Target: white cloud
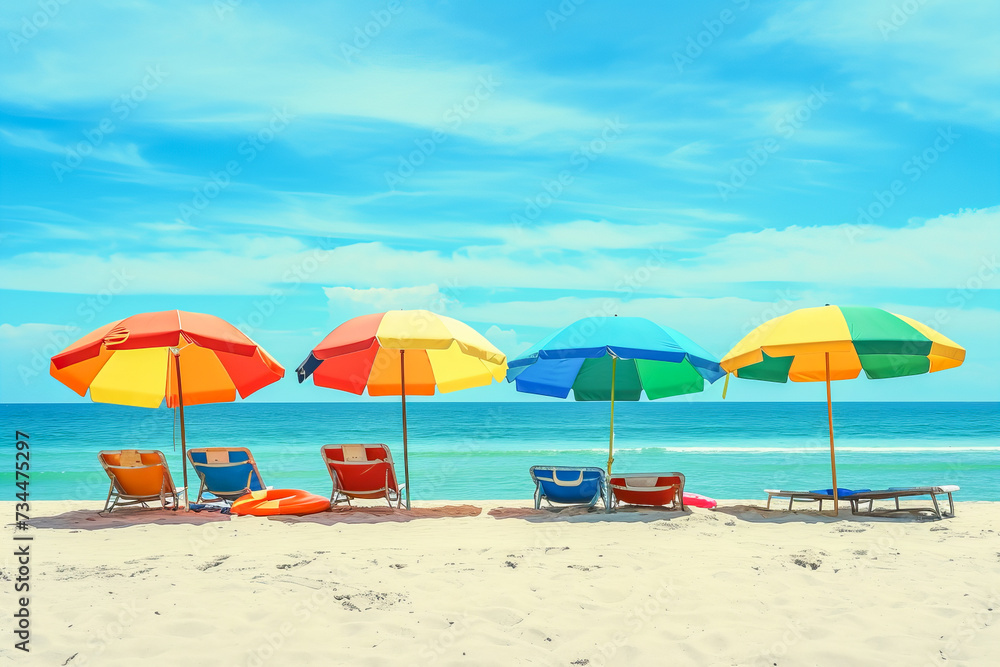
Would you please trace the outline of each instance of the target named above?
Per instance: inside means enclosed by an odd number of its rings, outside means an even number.
[[[401,309],[421,309],[443,313],[456,302],[444,293],[434,284],[400,288],[379,288],[357,289],[339,286],[323,288],[331,313],[338,321],[352,318],[361,315]]]
[[[484,234],[489,235],[492,228],[494,236],[513,248],[557,249],[583,251],[608,249],[633,249],[659,247],[666,243],[684,239],[690,237],[690,227],[674,224],[659,224],[637,225],[614,223],[603,220],[577,220],[570,222],[530,227],[498,226],[483,229]]]
[[[883,94],[899,102],[893,105],[898,110],[918,117],[977,124],[993,130],[1000,115],[1000,106],[996,95],[997,63],[1000,59],[1000,42],[996,38],[996,27],[1000,19],[1000,6],[992,2],[947,2],[943,0],[923,0],[905,3],[894,0],[842,0],[838,2],[808,0],[785,5],[766,21],[765,25],[747,39],[751,43],[768,45],[788,41],[795,42],[814,51],[825,50],[838,66],[855,77],[854,84],[860,92],[853,97],[864,107]]]
[[[800,307],[815,304],[810,295],[783,290],[775,292],[773,303],[728,296],[713,298],[636,298],[627,301],[624,295],[586,298],[576,297],[563,297],[550,300],[502,302],[463,306],[454,310],[455,317],[478,321],[488,321],[518,329],[533,327],[548,329],[560,328],[579,319],[596,316],[632,316],[645,317],[687,335],[711,352],[721,356],[743,335],[762,322]],[[527,339],[528,346],[539,341]]]
[[[127,121],[183,125],[187,131],[256,128],[277,108],[299,117],[363,118],[470,136],[489,142],[516,144],[530,140],[565,142],[567,132],[598,132],[606,119],[577,108],[534,98],[540,82],[507,71],[504,67],[400,56],[345,62],[324,28],[335,26],[350,35],[348,8],[326,8],[322,23],[310,12],[283,12],[279,21],[264,8],[244,4],[222,21],[210,4],[186,2],[163,4],[135,2],[112,9],[95,4],[74,8],[74,21],[62,27],[59,42],[37,41],[16,68],[0,70],[0,100],[41,110],[72,104],[81,109],[108,108],[118,99],[146,83],[148,88]],[[162,27],[182,25],[190,39],[178,50],[176,32]],[[96,26],[100,26],[101,48],[91,48]],[[420,10],[409,8],[406,19],[422,21]],[[147,66],[163,73],[149,80]],[[194,38],[201,34],[211,35],[211,39]]]
[[[448,285],[452,292],[474,287],[505,288],[589,289],[607,292],[664,293],[679,296],[714,296],[739,292],[741,283],[811,283],[832,287],[952,288],[982,273],[986,289],[1000,288],[993,250],[1000,245],[1000,206],[945,215],[899,228],[846,224],[821,227],[794,227],[734,233],[702,248],[699,254],[676,260],[659,248],[639,249],[631,253],[607,253],[596,247],[566,257],[556,248],[542,254],[523,251],[522,246],[470,246],[454,251],[400,249],[381,242],[349,244],[329,250],[310,248],[299,238],[219,234],[206,240],[209,249],[184,252],[118,253],[103,257],[95,254],[35,252],[15,255],[0,265],[0,288],[58,292],[97,293],[117,275],[126,277],[129,293],[257,294],[299,283],[358,288],[408,288],[414,283]],[[556,244],[573,225],[560,228],[543,242]],[[604,227],[584,225],[591,233]]]
[[[994,250],[1000,246],[1000,206],[986,209],[962,211],[923,221],[915,220],[903,228],[850,224],[816,227],[794,227],[731,234],[708,248],[696,270],[717,274],[722,280],[743,281],[798,281],[832,285],[847,285],[877,287],[902,287],[947,288],[958,284],[987,264],[996,261]],[[1000,288],[1000,276],[989,286]]]
[[[515,358],[517,355],[529,348],[531,344],[519,339],[519,335],[515,329],[503,329],[495,325],[492,325],[482,334],[507,356],[508,360]]]
[[[73,332],[77,330],[72,326],[41,323],[28,323],[17,325],[13,325],[3,322],[0,326],[0,338],[6,342],[25,341],[36,343],[52,336],[57,332]]]
[[[63,158],[56,161],[63,164],[69,172],[77,168],[76,162],[68,162],[66,157],[71,155],[82,156],[80,163],[84,166],[91,159],[134,167],[150,167],[149,163],[142,157],[136,144],[132,143],[121,144],[108,141],[96,145],[90,141],[82,138],[78,142],[65,145],[53,141],[46,132],[35,130],[19,130],[15,132],[0,129],[0,134],[5,142],[13,146],[55,154]],[[80,145],[84,147],[81,152]]]

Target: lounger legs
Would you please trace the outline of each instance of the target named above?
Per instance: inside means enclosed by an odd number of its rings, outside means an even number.
[[[112,511],[115,504],[118,498],[115,492],[114,485],[113,481],[110,486],[108,495],[106,501],[104,511],[109,513]],[[115,496],[114,500],[111,499],[114,494]]]

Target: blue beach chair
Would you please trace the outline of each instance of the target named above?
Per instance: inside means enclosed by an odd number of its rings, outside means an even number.
[[[596,467],[538,466],[532,466],[529,471],[536,486],[534,496],[535,509],[540,509],[543,497],[549,504],[580,505],[592,507],[597,503],[598,499],[602,500],[606,510],[608,505],[606,480],[604,470]]]
[[[261,476],[252,455],[248,449],[231,447],[188,449],[188,457],[201,482],[196,503],[204,503],[203,494],[208,493],[217,497],[209,502],[220,500],[229,503],[250,492],[265,489]]]
[[[766,510],[770,508],[772,498],[789,498],[788,510],[792,510],[794,502],[819,502],[819,511],[822,511],[823,501],[834,501],[833,488],[808,491],[796,491],[765,489],[767,496]],[[853,509],[856,501],[853,497],[857,494],[868,493],[870,489],[853,489],[837,487],[837,500],[846,500],[850,502]]]

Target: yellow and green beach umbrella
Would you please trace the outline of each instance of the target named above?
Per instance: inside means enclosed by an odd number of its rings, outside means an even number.
[[[965,357],[965,349],[933,329],[915,320],[874,307],[826,305],[822,307],[800,309],[768,321],[754,329],[726,354],[720,362],[722,369],[741,378],[774,382],[826,382],[834,504],[837,508],[837,489],[830,381],[857,378],[863,371],[869,379],[891,378],[939,371],[961,365]]]

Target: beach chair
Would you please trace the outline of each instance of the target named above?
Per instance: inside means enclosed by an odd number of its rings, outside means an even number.
[[[395,503],[397,508],[401,507],[405,497],[406,487],[397,480],[391,453],[385,444],[329,444],[321,447],[321,454],[333,484],[330,500],[332,505],[345,501],[350,507],[352,499],[385,499],[390,508]]]
[[[772,498],[789,498],[788,510],[792,511],[794,502],[819,502],[819,511],[822,511],[824,501],[834,501],[833,489],[827,489],[808,491],[796,491],[765,489],[767,496],[766,510],[770,508]],[[852,511],[854,507],[852,497],[856,494],[866,492],[870,489],[861,489],[855,490],[838,487],[838,500],[846,500],[851,502]]]
[[[195,503],[224,501],[228,504],[248,493],[266,489],[253,457],[248,449],[239,447],[189,448],[188,458],[200,480],[200,487]],[[204,499],[204,493],[213,494],[216,498]]]
[[[556,504],[565,505],[584,505],[592,508],[599,499],[603,501],[605,509],[609,508],[604,470],[596,467],[538,466],[534,466],[529,469],[531,477],[535,484],[534,503],[536,509],[540,509],[542,498],[552,506]]]
[[[177,509],[179,502],[179,493],[184,490],[174,486],[164,454],[158,450],[120,450],[99,452],[98,458],[111,483],[104,510],[110,513],[116,506],[141,505],[148,508],[148,503],[158,502],[163,509]]]
[[[864,490],[856,492],[850,496],[852,513],[875,516],[890,515],[901,512],[933,512],[939,520],[945,516],[955,516],[955,508],[952,494],[961,488],[952,484],[943,486],[907,487],[894,487],[883,490]],[[932,502],[932,507],[914,507],[900,508],[899,498],[914,497],[929,496]],[[874,500],[895,500],[895,509],[874,509]],[[937,499],[937,495],[946,495],[949,503],[949,513],[942,513]],[[861,509],[861,504],[868,502],[868,510]]]
[[[621,503],[650,506],[663,506],[684,511],[683,493],[685,480],[683,473],[673,472],[665,473],[637,473],[612,475],[609,480],[613,510]]]

